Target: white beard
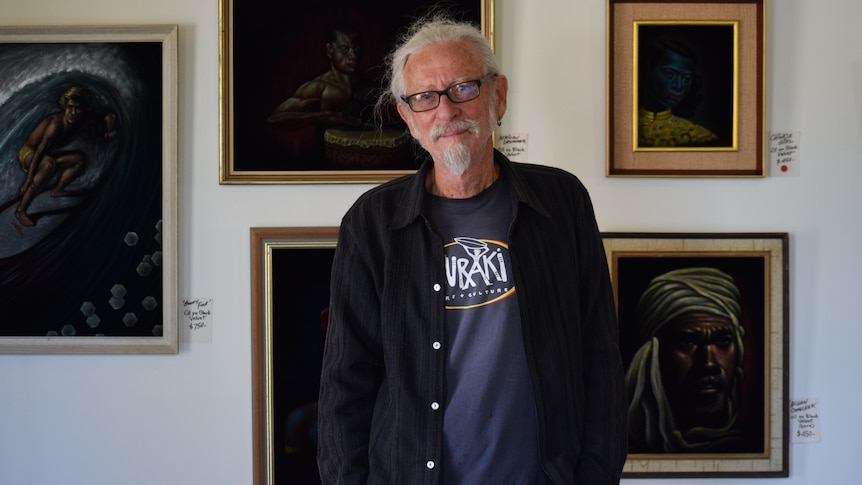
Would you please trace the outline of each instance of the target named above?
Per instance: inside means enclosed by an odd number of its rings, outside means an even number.
[[[471,166],[472,158],[468,145],[462,143],[454,142],[445,147],[443,151],[443,161],[446,167],[452,172],[457,175],[462,175]]]
[[[459,176],[464,174],[470,167],[472,163],[472,154],[468,145],[460,142],[452,142],[443,148],[442,154],[443,158],[442,162],[452,173]],[[453,123],[444,125],[440,125],[433,127],[429,135],[430,140],[434,142],[438,141],[443,134],[453,130],[466,130],[474,135],[478,135],[481,129],[479,122],[475,120],[464,120]],[[417,138],[421,146],[430,152],[429,147],[424,144],[420,138]],[[407,122],[412,124],[412,118]]]
[[[470,167],[472,160],[472,155],[468,145],[458,142],[453,142],[443,148],[443,163],[450,171],[457,175],[462,175]],[[431,134],[431,140],[438,141],[442,134],[452,130],[466,130],[475,135],[479,133],[480,127],[478,122],[474,120],[465,120],[446,125],[441,125],[433,128]]]

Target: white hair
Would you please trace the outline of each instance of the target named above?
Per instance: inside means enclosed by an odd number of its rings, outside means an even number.
[[[396,104],[401,101],[401,97],[406,95],[406,84],[404,78],[404,68],[409,57],[419,51],[433,44],[456,41],[466,41],[476,46],[480,53],[483,70],[485,75],[500,72],[500,67],[489,42],[475,25],[467,22],[454,20],[442,14],[437,14],[419,20],[412,24],[396,43],[396,47],[386,58],[386,82],[388,86],[388,91],[384,91],[380,96],[376,105],[379,113],[388,102]]]

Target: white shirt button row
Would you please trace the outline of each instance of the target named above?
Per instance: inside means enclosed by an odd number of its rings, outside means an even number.
[[[432,343],[433,349],[438,350],[443,346],[438,340]],[[440,406],[438,402],[432,402],[430,406],[432,410],[439,410]],[[432,461],[428,461],[425,466],[430,470],[435,467],[435,463]],[[434,284],[433,288],[435,292],[439,292],[441,290],[441,286],[438,284]]]

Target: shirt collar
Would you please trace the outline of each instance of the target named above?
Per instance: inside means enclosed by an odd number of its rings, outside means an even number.
[[[427,193],[425,183],[428,172],[433,166],[433,161],[428,157],[414,175],[408,176],[407,184],[389,227],[392,230],[403,228],[421,215]],[[517,164],[512,163],[502,153],[494,149],[494,160],[501,170],[500,177],[506,177],[513,190],[514,196],[518,202],[526,205],[546,217],[551,217],[534,192],[519,173]]]

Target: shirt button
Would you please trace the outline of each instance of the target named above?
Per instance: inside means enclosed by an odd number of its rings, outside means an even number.
[[[437,410],[438,410],[440,406],[438,402],[432,402],[431,405],[431,409],[436,411]]]
[[[435,467],[435,463],[433,461],[429,461],[426,463],[426,467],[430,470],[434,468]]]
[[[442,347],[442,344],[438,341],[434,341],[432,345],[433,349],[438,350]]]
[[[440,284],[436,283],[433,286],[433,288],[435,292],[439,292],[441,289],[441,288]]]

